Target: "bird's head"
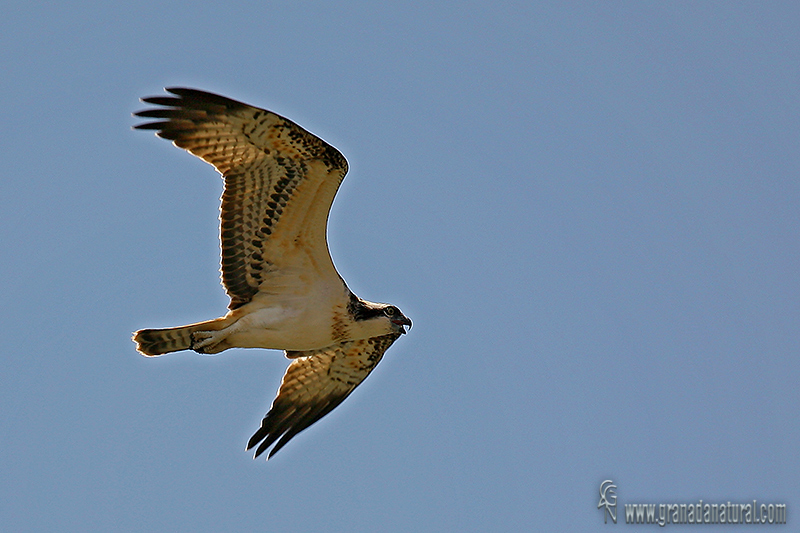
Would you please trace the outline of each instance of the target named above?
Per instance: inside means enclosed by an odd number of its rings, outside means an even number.
[[[406,333],[405,326],[412,327],[412,321],[403,314],[396,306],[390,305],[386,305],[383,309],[383,314],[389,321],[394,332],[398,332],[402,334]]]
[[[361,324],[364,329],[368,330],[368,335],[382,335],[390,333],[398,333],[402,334],[406,333],[405,326],[411,327],[412,323],[396,306],[380,303],[369,302],[353,296],[351,300],[350,309],[351,315],[356,323]]]

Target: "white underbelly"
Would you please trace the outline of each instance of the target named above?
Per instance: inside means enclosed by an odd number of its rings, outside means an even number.
[[[231,331],[226,340],[233,346],[245,348],[260,348],[286,350],[311,350],[328,346],[332,343],[330,318],[327,314],[289,306],[273,306],[256,309],[246,314],[229,327]]]

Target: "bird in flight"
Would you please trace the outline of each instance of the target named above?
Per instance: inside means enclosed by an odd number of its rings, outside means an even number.
[[[217,319],[172,328],[139,330],[132,336],[139,352],[148,357],[189,349],[204,354],[215,354],[232,347],[282,349],[290,362],[271,407],[245,449],[255,448],[254,459],[272,446],[268,459],[295,436],[338,406],[370,373],[393,342],[411,326],[411,321],[394,305],[367,301],[353,294],[336,270],[327,246],[327,220],[333,199],[349,167],[339,151],[293,122],[274,113],[204,91],[184,88],[167,88],[169,95],[141,99],[154,107],[134,114],[153,121],[137,124],[136,129],[151,130],[215,167],[225,180],[220,209],[221,281],[230,299],[228,313]]]

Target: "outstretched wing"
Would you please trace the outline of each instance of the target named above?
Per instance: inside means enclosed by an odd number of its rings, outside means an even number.
[[[320,350],[302,351],[287,351],[286,356],[294,360],[288,367],[277,395],[270,410],[262,421],[260,428],[248,442],[247,450],[257,446],[254,457],[257,457],[273,444],[277,442],[267,458],[273,455],[296,435],[323,417],[337,406],[365,379],[381,359],[384,353],[400,334],[395,333],[382,336],[336,344]]]
[[[193,89],[169,88],[173,96],[143,98],[144,102],[164,107],[149,109],[136,113],[138,117],[154,118],[160,120],[137,125],[137,129],[149,129],[214,166],[225,177],[221,211],[222,282],[231,300],[229,307],[234,309],[250,301],[274,271],[292,271],[295,261],[311,259],[320,274],[331,279],[338,277],[328,251],[326,237],[327,217],[336,192],[347,171],[347,162],[339,151],[291,121],[271,112],[213,94]]]

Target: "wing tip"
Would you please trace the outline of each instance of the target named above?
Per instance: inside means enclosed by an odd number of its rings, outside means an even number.
[[[290,424],[280,423],[276,423],[276,419],[272,419],[268,416],[262,421],[262,425],[253,435],[249,440],[245,449],[247,451],[256,448],[252,459],[256,459],[271,447],[272,448],[267,455],[266,460],[268,460],[287,444],[291,439],[308,426],[303,426],[299,429]]]
[[[201,107],[208,106],[219,106],[223,108],[232,109],[243,107],[251,107],[242,102],[214,93],[192,88],[182,87],[168,87],[163,90],[177,96],[173,97],[161,97],[167,100],[173,100],[183,105],[187,103]]]
[[[267,432],[263,433],[259,429],[251,438],[246,448],[246,451],[256,448],[254,452],[253,459],[254,460],[264,453],[277,439],[277,435],[271,435]],[[269,460],[282,446],[276,445],[267,455],[266,460]]]
[[[159,130],[163,129],[164,125],[168,123],[162,122],[149,122],[147,123],[137,124],[131,127],[133,129],[144,130]]]

